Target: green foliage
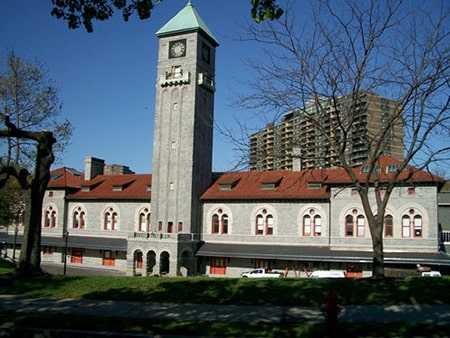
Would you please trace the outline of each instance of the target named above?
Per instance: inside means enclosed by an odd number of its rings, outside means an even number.
[[[130,16],[135,12],[136,12],[140,19],[146,19],[150,17],[152,10],[154,6],[151,0],[136,0],[132,1],[122,0],[82,0],[78,1],[68,0],[51,0],[54,6],[51,12],[51,14],[57,18],[66,20],[70,29],[76,29],[83,25],[88,32],[93,32],[92,20],[97,20],[102,21],[107,20],[113,15],[116,10],[121,11],[124,20],[128,21]]]
[[[40,132],[46,130],[52,131],[58,142],[55,146],[55,153],[62,153],[67,145],[73,132],[73,126],[68,120],[60,118],[62,105],[59,95],[59,90],[53,79],[49,78],[49,70],[42,64],[17,55],[12,51],[5,57],[0,59],[0,113],[3,130],[0,126],[0,142],[5,143],[6,154],[3,156],[1,166],[12,166],[24,168],[31,172],[36,159],[36,143],[32,139],[25,137],[11,136],[11,128],[6,126],[8,122],[18,130],[26,132]]]
[[[14,271],[15,267],[14,263],[1,259],[0,260],[0,279],[2,275],[3,275],[11,273]]]
[[[116,11],[120,11],[125,22],[135,13],[141,20],[149,18],[154,7],[153,0],[57,0],[52,0],[53,7],[51,13],[52,16],[67,21],[69,29],[76,29],[83,25],[87,32],[93,32],[93,20],[104,21],[110,19]],[[277,0],[251,0],[252,9],[251,14],[254,20],[258,22],[277,19],[283,15],[283,10],[275,4]],[[158,4],[163,0],[156,0],[155,3]]]
[[[262,21],[279,19],[283,15],[284,11],[280,7],[276,5],[276,0],[251,0],[252,5],[251,14],[253,19],[258,23]]]
[[[14,224],[23,223],[24,217],[25,204],[24,200],[26,200],[25,191],[22,189],[14,178],[8,177],[8,175],[0,174],[0,225],[7,226]]]

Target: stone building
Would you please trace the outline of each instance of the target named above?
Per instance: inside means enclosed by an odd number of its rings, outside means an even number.
[[[42,263],[49,264],[89,267],[134,276],[190,276],[200,274],[236,277],[242,272],[255,267],[282,269],[288,268],[289,276],[299,276],[315,269],[339,269],[354,277],[370,275],[372,258],[372,246],[366,218],[352,183],[342,169],[316,169],[215,173],[211,172],[215,85],[214,80],[217,41],[190,2],[156,33],[159,40],[152,174],[116,173],[105,171],[105,160],[89,157],[85,159],[84,173],[70,168],[54,169],[46,191],[42,213]],[[392,194],[386,213],[384,235],[386,267],[414,270],[416,264],[428,265],[445,272],[450,264],[449,255],[441,250],[438,213],[438,193],[443,183],[440,178],[409,167],[399,177],[399,184]],[[22,227],[15,226],[0,234],[8,249],[8,255],[20,249]],[[379,164],[380,181],[388,179],[399,162],[391,157],[383,157]],[[362,165],[354,167],[355,175],[367,175],[366,167]]]

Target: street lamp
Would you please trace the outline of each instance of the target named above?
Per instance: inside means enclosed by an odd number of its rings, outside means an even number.
[[[18,226],[16,223],[14,230],[14,240],[13,253],[13,257],[12,258],[14,262],[15,260],[15,256],[17,241],[18,230]]]
[[[66,275],[67,259],[68,248],[68,244],[69,232],[66,230],[63,235],[64,239],[65,237],[65,242],[64,259],[64,269],[63,274]]]

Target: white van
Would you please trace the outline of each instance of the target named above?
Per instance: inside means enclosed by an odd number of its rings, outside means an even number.
[[[309,278],[345,278],[345,271],[339,270],[316,270],[318,271],[313,271],[313,272],[309,274]]]

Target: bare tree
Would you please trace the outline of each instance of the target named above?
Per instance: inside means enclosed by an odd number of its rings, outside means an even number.
[[[250,94],[240,98],[239,103],[242,107],[256,109],[260,117],[277,121],[286,112],[298,112],[303,119],[315,125],[318,138],[326,141],[327,151],[333,153],[335,157],[327,158],[329,165],[343,167],[358,191],[369,225],[374,253],[373,262],[373,278],[384,278],[383,230],[386,207],[392,191],[399,183],[399,176],[411,163],[418,169],[426,169],[435,163],[448,163],[450,151],[449,78],[450,59],[449,4],[444,1],[413,2],[392,0],[374,1],[327,1],[313,2],[312,19],[297,25],[289,8],[280,20],[248,28],[245,38],[265,45],[264,59],[250,60],[249,64],[257,74],[250,84]],[[366,93],[376,93],[395,103],[385,121],[376,132],[358,134],[355,124],[362,119],[360,107]],[[388,180],[379,180],[378,166],[380,159],[386,152],[386,140],[400,130],[404,133],[404,155],[400,165]],[[358,138],[362,138],[368,149],[369,170],[364,179],[354,173],[350,156],[346,150]],[[372,197],[376,202],[374,206],[370,202]]]

